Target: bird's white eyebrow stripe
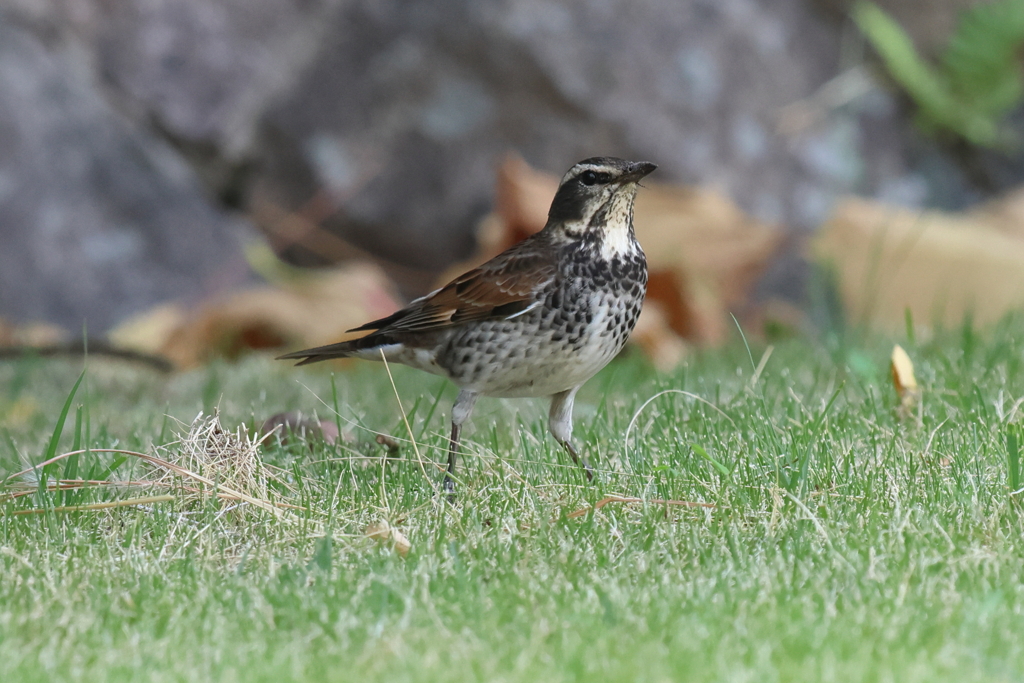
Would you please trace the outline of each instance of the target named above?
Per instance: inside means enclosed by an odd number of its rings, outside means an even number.
[[[540,305],[544,300],[538,300],[523,310],[506,317],[506,320],[510,320],[517,317],[522,315],[532,310]]]

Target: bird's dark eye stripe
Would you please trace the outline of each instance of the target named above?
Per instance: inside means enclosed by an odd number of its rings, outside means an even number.
[[[588,170],[580,174],[578,178],[582,184],[590,186],[596,184],[607,184],[611,179],[610,174]]]

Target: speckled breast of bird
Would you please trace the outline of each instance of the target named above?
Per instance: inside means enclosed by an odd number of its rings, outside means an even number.
[[[539,305],[520,315],[507,319],[476,322],[454,331],[436,361],[458,385],[489,396],[514,398],[548,396],[579,385],[593,376],[620,352],[637,322],[646,292],[647,278],[646,258],[638,243],[633,239],[632,248],[609,259],[601,258],[598,245],[578,241],[560,248],[571,251],[559,258],[559,274],[537,293]]]

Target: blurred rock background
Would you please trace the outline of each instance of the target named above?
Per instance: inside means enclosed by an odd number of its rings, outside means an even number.
[[[660,180],[716,187],[761,221],[780,224],[795,237],[811,232],[828,217],[838,197],[853,193],[901,205],[961,209],[1020,180],[1020,168],[1000,157],[964,152],[915,133],[904,102],[867,68],[865,44],[841,0],[439,0],[424,3],[395,0],[6,0],[0,6],[0,316],[18,322],[41,320],[101,333],[130,315],[165,301],[196,302],[253,280],[241,247],[260,234],[291,264],[316,266],[369,257],[383,265],[405,297],[424,293],[441,271],[473,252],[476,226],[492,206],[495,170],[508,151],[516,151],[535,167],[559,174],[580,158],[601,153],[658,162]],[[891,0],[878,3],[894,12],[925,54],[942,44],[965,0]],[[760,289],[800,299],[804,274],[795,239],[766,275]]]

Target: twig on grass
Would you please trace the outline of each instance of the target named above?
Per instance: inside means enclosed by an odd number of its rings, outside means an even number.
[[[88,511],[149,504],[153,503],[174,501],[175,497],[171,495],[156,495],[122,500],[80,505],[48,508],[36,508],[13,511],[12,515],[42,514],[48,512],[63,512]]]

